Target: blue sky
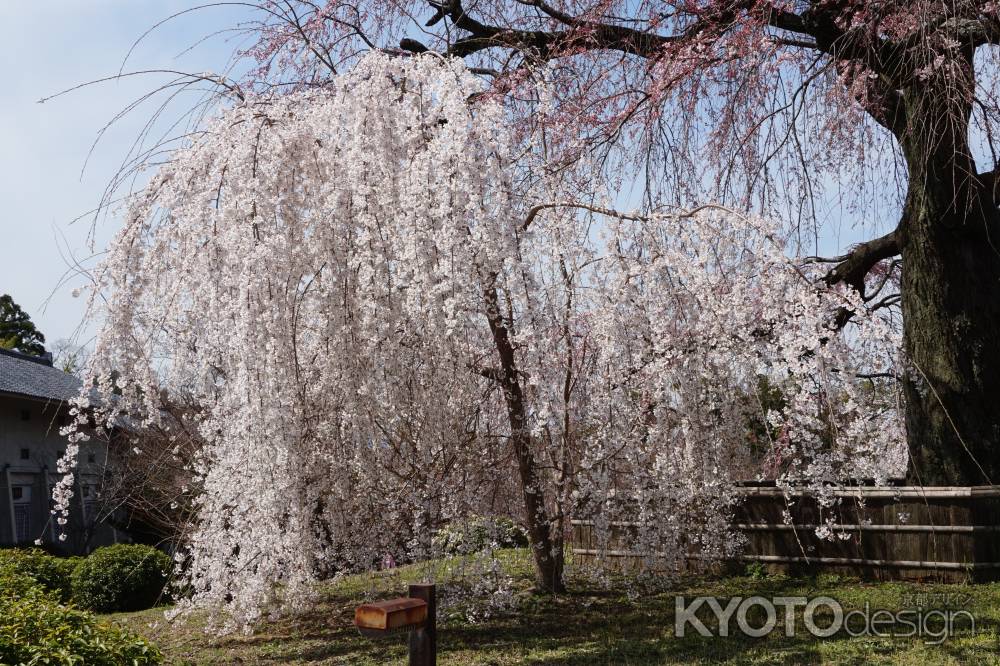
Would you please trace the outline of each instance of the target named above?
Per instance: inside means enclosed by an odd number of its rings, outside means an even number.
[[[39,99],[80,83],[116,73],[134,40],[160,19],[193,4],[188,0],[58,0],[51,2],[0,1],[0,68],[6,74],[0,104],[0,253],[0,293],[9,293],[31,316],[50,342],[76,335],[78,343],[87,343],[89,332],[76,333],[83,315],[83,302],[70,295],[79,278],[60,284],[71,265],[71,257],[88,258],[91,218],[70,222],[93,208],[149,112],[137,114],[115,128],[97,150],[81,177],[81,170],[96,134],[122,107],[163,79],[147,78],[106,83],[39,104]],[[178,58],[179,53],[209,31],[233,25],[239,18],[234,9],[216,8],[169,23],[149,36],[133,56],[130,65],[139,68],[166,67],[188,71],[222,70],[234,45],[216,39]],[[99,249],[114,233],[114,221],[105,221],[96,228],[96,245]]]

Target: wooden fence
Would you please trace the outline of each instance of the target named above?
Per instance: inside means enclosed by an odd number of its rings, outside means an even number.
[[[728,564],[744,569],[746,563],[759,562],[771,569],[798,573],[821,571],[849,574],[876,580],[936,580],[954,583],[969,580],[1000,580],[1000,486],[958,487],[842,487],[832,493],[838,501],[833,507],[821,508],[815,498],[802,492],[786,496],[782,490],[772,487],[740,487],[742,499],[735,512],[735,528],[747,539],[740,555]],[[634,523],[613,523],[609,539],[600,542],[591,521],[574,519],[571,543],[575,561],[586,565],[600,560],[620,569],[646,568],[655,560],[629,546],[637,527]],[[835,523],[833,539],[821,539],[815,532],[831,518]],[[704,558],[692,549],[686,557],[694,567]]]

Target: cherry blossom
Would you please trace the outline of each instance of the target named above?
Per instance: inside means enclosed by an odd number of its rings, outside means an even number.
[[[574,516],[594,517],[602,539],[617,520],[640,523],[639,544],[673,568],[693,554],[707,562],[731,554],[736,543],[729,525],[734,481],[771,473],[782,485],[822,489],[851,478],[884,478],[906,464],[894,384],[900,344],[898,325],[845,284],[828,284],[816,264],[794,259],[778,225],[719,206],[617,213],[600,187],[588,202],[578,196],[594,165],[586,160],[549,162],[543,135],[525,133],[462,61],[429,54],[403,58],[372,52],[322,88],[250,96],[219,114],[130,198],[122,212],[124,224],[95,275],[88,303],[101,328],[87,367],[86,394],[76,402],[77,427],[96,414],[98,425],[157,424],[171,395],[184,395],[204,446],[190,463],[196,518],[179,557],[179,572],[192,595],[184,606],[223,610],[229,627],[250,626],[270,611],[303,607],[317,577],[434,557],[433,532],[447,523],[478,515],[510,514],[527,525],[541,588],[562,587],[564,539]],[[65,510],[71,490],[76,444],[68,446],[57,497]],[[73,440],[87,437],[86,428],[69,427]],[[764,384],[782,397],[777,402],[762,394]]]

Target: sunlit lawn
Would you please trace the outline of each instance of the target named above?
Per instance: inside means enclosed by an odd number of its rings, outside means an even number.
[[[505,552],[505,569],[515,578],[516,602],[511,610],[485,620],[469,621],[465,607],[453,604],[439,618],[439,664],[683,664],[700,663],[761,664],[841,663],[846,664],[1000,664],[1000,585],[867,584],[840,578],[734,577],[693,579],[675,583],[670,590],[631,598],[622,591],[609,592],[579,576],[571,577],[569,593],[552,598],[531,593],[530,568],[525,552]],[[353,608],[363,600],[404,595],[406,583],[422,576],[417,566],[399,568],[393,577],[354,576],[323,587],[320,599],[305,616],[266,623],[251,635],[216,636],[205,632],[203,621],[195,617],[166,623],[161,609],[112,616],[154,640],[168,656],[168,664],[382,664],[406,662],[405,633],[378,642],[361,637],[352,626]],[[831,596],[848,609],[869,607],[900,610],[933,593],[958,602],[976,617],[975,631],[965,622],[956,636],[938,645],[928,645],[923,638],[851,637],[842,632],[831,638],[816,639],[802,629],[800,608],[796,635],[787,638],[779,628],[763,638],[700,636],[689,628],[684,638],[674,637],[674,599],[677,594],[688,596]]]

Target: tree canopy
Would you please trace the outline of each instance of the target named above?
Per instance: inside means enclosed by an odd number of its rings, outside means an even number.
[[[32,355],[40,355],[45,353],[45,337],[36,327],[26,312],[7,294],[2,294],[0,298],[0,347],[13,350]]]
[[[1000,335],[1000,302],[991,295],[1000,281],[1000,262],[994,240],[999,223],[998,178],[1000,13],[995,0],[896,0],[875,3],[858,0],[642,0],[551,1],[373,0],[258,0],[232,5],[250,13],[233,28],[247,41],[233,53],[234,78],[210,73],[178,74],[161,88],[172,99],[187,87],[201,94],[206,84],[218,94],[200,98],[210,107],[236,105],[253,96],[323,89],[371,49],[402,59],[425,53],[461,58],[485,86],[469,101],[501,101],[515,133],[544,149],[548,173],[573,170],[581,159],[598,168],[579,180],[572,200],[604,205],[619,199],[648,212],[663,206],[692,207],[709,200],[776,219],[793,255],[812,254],[827,284],[844,283],[859,291],[870,306],[886,310],[901,322],[907,370],[897,377],[903,390],[913,483],[991,483],[1000,476],[1000,353],[992,342]],[[138,145],[116,185],[173,145],[155,140]],[[821,241],[844,238],[843,244],[829,252]],[[847,324],[847,310],[834,321]]]

